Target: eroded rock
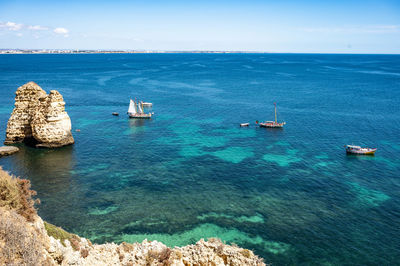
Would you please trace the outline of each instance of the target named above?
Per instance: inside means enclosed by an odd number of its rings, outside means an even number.
[[[55,90],[50,91],[49,95],[39,86],[34,82],[28,82],[16,90],[15,107],[8,121],[7,127],[5,144],[24,142],[30,143],[38,147],[46,147],[53,148],[73,144],[74,140],[71,131],[71,121],[65,109],[65,103],[61,94]]]

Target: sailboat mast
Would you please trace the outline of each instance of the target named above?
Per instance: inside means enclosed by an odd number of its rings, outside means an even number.
[[[277,116],[276,107],[276,103],[274,103],[275,107],[275,123],[277,123]]]

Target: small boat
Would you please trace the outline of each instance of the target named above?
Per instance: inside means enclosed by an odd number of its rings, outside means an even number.
[[[242,123],[241,122],[240,127],[248,127],[249,125],[249,123]]]
[[[117,116],[119,116],[119,113],[115,112],[113,112],[112,115]]]
[[[148,102],[141,102],[142,106],[145,107],[152,107],[152,103]]]
[[[283,128],[283,126],[287,123],[285,122],[277,122],[277,112],[276,103],[274,103],[275,109],[275,121],[266,121],[262,123],[259,123],[260,128],[261,127],[272,128]],[[259,121],[255,122],[258,123],[258,122]]]
[[[365,155],[374,155],[375,151],[376,153],[377,148],[363,148],[359,146],[351,145],[345,145],[346,151],[346,153],[350,154]]]
[[[130,98],[130,103],[129,108],[127,113],[130,118],[143,119],[150,119],[154,113],[144,113],[143,108],[142,102],[137,102],[137,103],[131,99]]]

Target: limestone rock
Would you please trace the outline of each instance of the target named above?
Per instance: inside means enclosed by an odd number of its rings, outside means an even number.
[[[57,90],[53,90],[48,94],[39,86],[33,82],[29,82],[18,88],[16,92],[15,103],[15,107],[9,119],[7,126],[5,144],[9,144],[19,142],[28,142],[32,143],[37,147],[59,147],[75,143],[71,131],[71,121],[65,109],[65,103],[61,94]]]
[[[3,146],[1,147],[0,148],[0,157],[10,155],[19,151],[19,148],[12,146]]]
[[[223,265],[240,266],[244,265],[265,266],[263,259],[255,255],[252,251],[235,246],[227,245],[217,239],[210,239],[206,242],[202,239],[195,244],[182,247],[169,248],[161,242],[145,240],[141,243],[123,243],[119,245],[115,243],[95,244],[84,238],[78,238],[78,243],[73,247],[67,239],[63,241],[48,235],[42,220],[37,214],[33,222],[28,222],[13,210],[6,210],[0,206],[0,265],[99,265],[169,265],[174,266],[197,265]],[[17,250],[11,249],[17,246]]]

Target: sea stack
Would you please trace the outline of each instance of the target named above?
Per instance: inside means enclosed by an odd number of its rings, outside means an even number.
[[[28,82],[16,90],[15,107],[8,121],[6,133],[6,139],[4,144],[9,144],[21,142],[29,143],[37,147],[44,147],[53,148],[73,144],[74,140],[71,131],[71,122],[70,118],[65,110],[65,103],[61,94],[55,90],[50,91],[49,95],[39,86],[34,82]]]

